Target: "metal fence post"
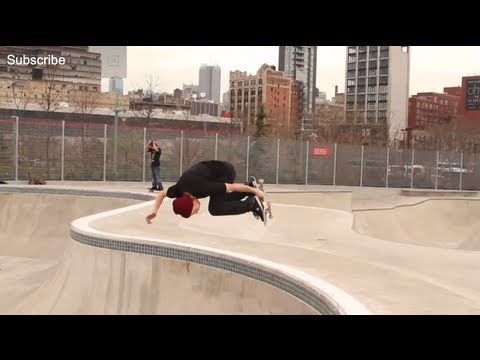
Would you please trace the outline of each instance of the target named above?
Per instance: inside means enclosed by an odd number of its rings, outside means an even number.
[[[280,144],[280,139],[277,139],[277,150],[276,167],[276,184],[280,183],[279,182],[279,162]]]
[[[336,186],[336,167],[337,149],[337,143],[335,143],[334,146],[334,156],[333,173],[333,186]]]
[[[247,136],[247,145],[246,162],[246,182],[250,181],[249,180],[248,175],[249,177],[249,159],[250,153],[249,155],[250,149],[250,136]]]
[[[363,172],[364,154],[364,145],[362,145],[361,148],[361,156],[360,173],[360,187],[364,186],[363,185]]]
[[[17,116],[13,116],[11,117],[15,118],[15,160],[14,158],[15,166],[15,181],[18,181],[18,170],[19,164],[18,166],[19,154],[19,117]]]
[[[438,188],[438,168],[439,156],[439,152],[437,149],[436,156],[436,160],[435,177],[435,190],[439,189]]]
[[[386,164],[386,180],[385,184],[386,188],[388,188],[389,172],[389,157],[390,149],[391,148],[387,147]]]
[[[61,152],[61,181],[64,181],[64,164],[65,146],[65,121],[62,121],[62,133]]]
[[[306,146],[306,152],[305,156],[306,166],[305,181],[305,185],[308,185],[308,179],[309,161],[309,142],[307,139]]]
[[[218,133],[216,133],[215,136],[215,160],[218,160]]]
[[[181,176],[183,172],[183,144],[184,132],[182,131],[181,130],[180,148],[180,152],[179,169],[179,175]]]
[[[147,141],[146,136],[146,127],[144,127],[143,130],[143,168],[143,174],[142,179],[144,183],[146,180],[146,174],[145,176],[146,170],[146,145]]]
[[[415,151],[416,150],[412,149],[412,153],[411,168],[411,177],[410,188],[413,188],[414,174],[414,159]]]
[[[107,145],[107,124],[104,124],[104,144],[103,163],[103,181],[106,181],[106,163]]]
[[[461,153],[460,166],[460,173],[459,188],[460,192],[462,189],[462,182],[463,166],[463,153]]]

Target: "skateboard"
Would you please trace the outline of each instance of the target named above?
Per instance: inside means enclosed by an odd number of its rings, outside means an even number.
[[[151,192],[159,192],[162,190],[155,190],[157,189],[153,190],[151,188],[147,188],[148,191]]]
[[[266,204],[264,200],[261,200],[263,207],[263,209],[264,225],[267,226],[268,220],[273,218],[271,206],[271,202],[266,202]],[[264,186],[263,187],[264,181],[262,178],[259,178],[257,182],[257,180],[254,176],[250,176],[250,180],[253,185],[254,186],[259,189],[263,192],[265,193]],[[258,216],[254,214],[255,218],[259,218]]]

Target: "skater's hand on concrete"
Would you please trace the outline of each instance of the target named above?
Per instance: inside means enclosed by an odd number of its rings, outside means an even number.
[[[153,213],[148,214],[145,219],[146,219],[147,223],[150,224],[151,224],[151,220],[156,217],[156,212],[151,212]]]

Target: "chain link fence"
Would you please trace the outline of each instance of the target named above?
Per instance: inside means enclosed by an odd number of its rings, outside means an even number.
[[[480,156],[442,151],[427,151],[304,141],[221,134],[199,130],[189,131],[180,131],[131,127],[121,124],[116,128],[112,125],[67,122],[41,121],[27,121],[13,117],[13,119],[0,119],[0,180],[26,180],[36,175],[48,180],[114,181],[151,181],[150,158],[145,146],[149,140],[156,140],[162,150],[161,161],[161,179],[168,182],[176,181],[183,171],[199,161],[216,159],[230,161],[237,169],[237,181],[245,182],[251,174],[273,184],[344,185],[353,186],[419,188],[463,190],[480,190]]]

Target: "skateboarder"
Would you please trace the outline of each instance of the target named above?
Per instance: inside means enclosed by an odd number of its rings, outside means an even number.
[[[173,210],[175,214],[180,215],[184,218],[187,218],[198,213],[200,209],[200,203],[198,199],[210,197],[208,209],[210,214],[214,216],[235,215],[251,212],[259,216],[263,222],[263,205],[261,201],[264,197],[264,193],[260,189],[244,184],[234,184],[236,173],[234,166],[230,163],[225,161],[210,160],[197,163],[185,171],[178,180],[176,184],[168,188],[168,190],[162,190],[157,196],[153,211],[146,216],[147,223],[150,224],[152,219],[155,218],[158,211],[165,197],[174,198],[173,205]]]

